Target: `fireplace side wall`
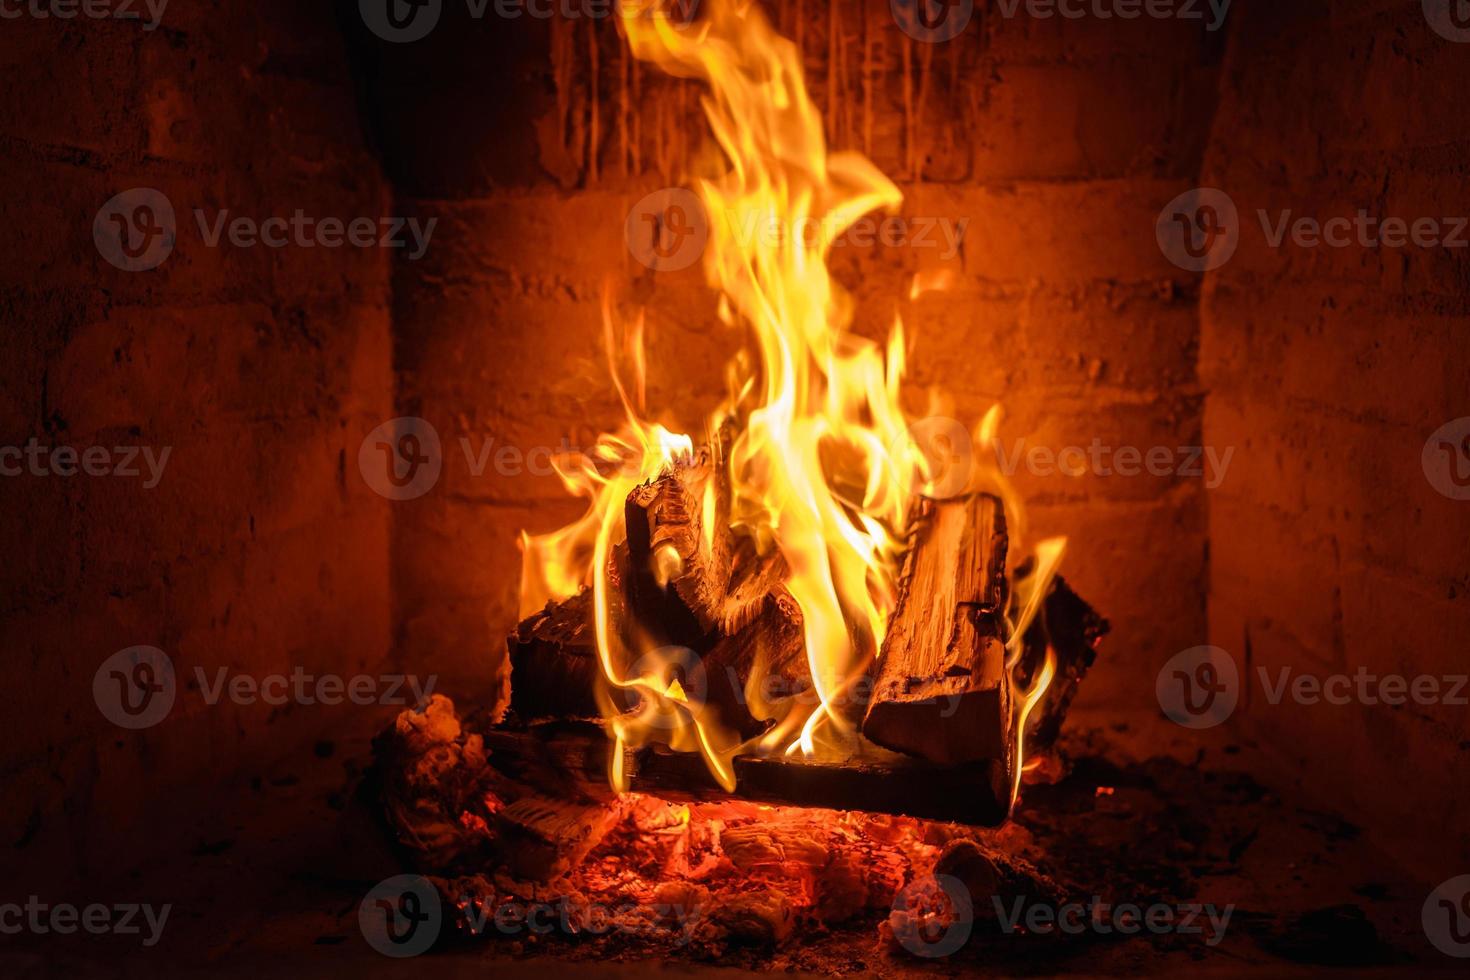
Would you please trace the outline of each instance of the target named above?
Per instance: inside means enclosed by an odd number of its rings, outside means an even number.
[[[8,475],[0,482],[4,527],[0,620],[11,691],[0,727],[0,837],[6,894],[55,900],[73,875],[94,883],[109,872],[236,835],[224,800],[291,793],[315,771],[340,780],[341,762],[318,742],[364,711],[351,705],[242,703],[221,689],[211,705],[199,683],[292,674],[377,675],[389,669],[388,506],[357,476],[357,446],[391,409],[388,258],[376,249],[206,247],[194,215],[337,217],[381,216],[390,205],[380,169],[362,141],[338,23],[320,4],[231,2],[170,5],[154,32],[132,20],[6,18],[0,47],[11,94],[0,108],[7,187],[3,197],[6,353],[0,360],[0,446],[147,447],[164,463],[155,487],[147,462],[133,458],[140,476]],[[133,187],[157,188],[174,205],[178,238],[174,253],[152,271],[124,272],[105,262],[93,240],[93,217],[112,195]],[[139,732],[107,722],[93,698],[93,676],[109,655],[136,644],[159,647],[174,661],[178,695],[165,721]],[[272,783],[282,757],[291,779]]]
[[[1470,123],[1460,106],[1470,72],[1470,49],[1432,33],[1416,4],[1241,4],[1202,183],[1227,191],[1240,211],[1241,244],[1233,260],[1209,277],[1202,309],[1201,375],[1208,390],[1205,444],[1235,452],[1227,480],[1210,496],[1210,620],[1212,641],[1235,657],[1245,684],[1244,703],[1231,723],[1266,748],[1325,807],[1356,814],[1384,849],[1425,870],[1427,888],[1470,863],[1462,816],[1470,804],[1470,710],[1462,704],[1366,703],[1355,687],[1347,704],[1301,703],[1288,690],[1275,705],[1267,687],[1299,675],[1464,676],[1470,621],[1470,504],[1435,492],[1420,462],[1429,435],[1449,420],[1470,416],[1470,260],[1465,249],[1270,246],[1258,212],[1324,220],[1359,213],[1409,219],[1470,214],[1465,182]]]
[[[1031,514],[1031,536],[1070,535],[1067,575],[1114,621],[1115,635],[1083,702],[1116,710],[1152,711],[1152,686],[1137,683],[1174,650],[1200,642],[1205,632],[1205,491],[1190,474],[1115,476],[1113,452],[1200,444],[1203,402],[1197,372],[1198,279],[1165,262],[1154,239],[1153,218],[1165,202],[1196,182],[1215,97],[1221,37],[1180,21],[1011,21],[980,8],[962,41],[938,46],[915,43],[896,29],[887,3],[781,4],[777,26],[802,43],[811,92],[826,111],[832,143],[865,151],[904,188],[904,216],[967,224],[961,248],[839,248],[832,266],[859,299],[858,331],[882,339],[898,310],[915,338],[910,377],[916,390],[933,383],[957,394],[950,414],[970,424],[998,400],[1006,405],[1005,450]],[[551,530],[581,513],[544,466],[548,448],[584,448],[621,418],[603,355],[601,297],[607,279],[650,315],[649,399],[675,425],[694,426],[723,393],[722,363],[740,340],[719,327],[700,268],[654,274],[632,260],[622,232],[631,208],[652,189],[686,182],[680,163],[709,154],[695,89],[630,62],[611,24],[588,21],[470,21],[448,6],[435,36],[416,45],[384,45],[363,34],[357,38],[388,168],[404,209],[439,221],[433,247],[418,263],[397,263],[394,312],[399,413],[429,419],[444,444],[444,473],[431,493],[394,507],[396,638],[405,660],[434,666],[448,689],[474,693],[493,686],[507,632],[517,620],[518,532]],[[956,274],[952,292],[906,301],[909,276],[940,267]],[[1058,470],[1057,452],[1098,446],[1105,455],[1075,476]]]

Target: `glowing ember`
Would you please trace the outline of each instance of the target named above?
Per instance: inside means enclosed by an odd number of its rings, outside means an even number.
[[[700,752],[719,783],[733,789],[732,757],[741,753],[819,753],[851,727],[837,707],[869,670],[881,647],[891,612],[904,535],[916,495],[936,493],[937,468],[900,404],[905,338],[897,317],[886,348],[850,332],[852,301],[830,277],[826,261],[833,241],[869,211],[898,208],[902,194],[871,162],[857,153],[828,151],[819,114],[805,87],[797,46],[776,34],[756,5],[733,0],[709,0],[698,23],[685,28],[655,0],[627,0],[619,21],[633,53],[678,77],[697,79],[710,86],[703,108],[730,170],[718,180],[696,180],[697,192],[712,220],[704,261],[707,280],[719,292],[721,320],[749,336],[749,349],[730,362],[730,396],[708,421],[699,441],[646,420],[641,317],[624,323],[608,301],[604,308],[610,367],[628,419],[620,431],[601,437],[591,457],[558,462],[567,490],[591,501],[584,517],[551,535],[523,537],[522,615],[590,586],[593,591],[597,647],[607,687],[600,701],[613,744],[611,776],[615,788],[626,790],[625,751],[657,739],[679,750]],[[718,725],[678,680],[674,653],[631,642],[610,620],[610,557],[625,538],[624,501],[635,488],[696,455],[696,445],[714,445],[720,432],[734,433],[721,455],[731,490],[729,532],[784,562],[784,585],[799,605],[815,698],[755,699],[750,707],[770,728],[750,743]],[[975,465],[966,485],[943,494],[984,490],[1001,496],[1019,532],[1020,504],[992,463],[999,412],[992,409],[973,436]],[[1038,568],[1010,615],[1014,634],[1006,665],[1015,671],[1022,633],[1035,614],[1065,545],[1056,539],[1038,547]],[[1017,700],[1014,724],[1020,732],[1054,674],[1051,657]],[[663,586],[682,570],[679,554],[662,548],[653,555],[655,578]],[[946,275],[931,275],[913,283],[913,295],[948,286]],[[778,236],[739,234],[750,220],[788,231]],[[713,540],[715,507],[708,498],[701,514],[706,542]],[[614,691],[635,693],[631,712]]]

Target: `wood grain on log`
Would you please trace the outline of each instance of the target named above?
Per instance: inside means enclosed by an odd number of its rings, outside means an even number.
[[[985,494],[942,501],[925,500],[916,522],[913,541],[902,568],[898,599],[876,668],[872,694],[862,731],[879,745],[946,766],[1007,759],[1014,754],[1011,729],[1011,683],[1005,667],[1006,528],[1002,502]]]

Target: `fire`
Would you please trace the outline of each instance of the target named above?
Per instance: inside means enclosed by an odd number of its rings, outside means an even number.
[[[625,790],[624,752],[654,739],[703,755],[711,772],[727,789],[734,786],[732,759],[742,752],[815,754],[851,727],[839,707],[879,653],[891,611],[906,526],[916,495],[933,490],[937,473],[900,403],[906,340],[897,316],[886,346],[850,332],[853,302],[828,273],[827,258],[833,242],[856,221],[874,210],[895,210],[903,200],[897,187],[861,154],[828,150],[820,116],[806,88],[797,47],[774,31],[757,6],[747,0],[709,0],[693,26],[669,15],[667,0],[624,0],[618,20],[634,55],[674,75],[708,84],[703,110],[730,169],[720,178],[695,182],[711,226],[703,263],[708,282],[719,292],[722,322],[750,337],[750,348],[729,363],[730,393],[697,440],[649,420],[645,398],[641,316],[625,321],[608,300],[604,309],[610,370],[627,417],[621,431],[601,437],[590,456],[558,461],[567,490],[590,501],[583,518],[546,536],[523,535],[522,614],[589,586],[593,589],[597,645],[609,691],[603,709],[613,746],[611,776],[614,786]],[[629,649],[610,619],[609,559],[624,537],[624,502],[630,492],[713,440],[721,430],[736,433],[728,452],[731,532],[754,541],[761,554],[779,554],[788,570],[784,584],[801,608],[815,703],[758,704],[773,727],[751,745],[720,729],[687,694],[671,651]],[[992,410],[974,433],[975,468],[965,489],[998,492],[1018,519],[1019,502],[990,460],[1000,412]],[[1029,602],[1017,614],[1014,655],[1063,547],[1056,540],[1042,544]],[[1019,729],[1051,680],[1050,663],[1018,700]],[[654,572],[663,584],[680,572],[678,553],[657,553]],[[914,282],[914,294],[948,285],[944,275]],[[637,694],[631,712],[610,695],[619,690]],[[711,540],[715,507],[705,506],[703,533]],[[752,227],[778,229],[778,235],[750,234]]]

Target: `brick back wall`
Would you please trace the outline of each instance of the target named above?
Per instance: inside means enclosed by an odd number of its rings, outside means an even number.
[[[649,190],[680,183],[711,151],[693,87],[631,62],[609,22],[470,20],[449,4],[437,31],[419,44],[385,45],[359,30],[357,38],[387,168],[405,209],[441,220],[430,255],[394,269],[398,412],[428,418],[445,444],[445,474],[430,494],[394,506],[396,638],[407,661],[432,664],[464,690],[489,687],[515,616],[519,530],[548,531],[581,512],[553,477],[471,470],[458,440],[520,451],[589,441],[620,418],[602,354],[601,290],[609,279],[625,301],[647,307],[651,331],[649,398],[682,430],[693,430],[723,390],[721,366],[741,340],[720,326],[700,269],[653,274],[632,259],[622,237],[628,210]],[[963,38],[944,46],[915,43],[895,27],[887,2],[781,3],[776,22],[802,43],[810,86],[826,116],[833,146],[864,150],[905,189],[905,215],[970,222],[962,252],[944,264],[935,249],[842,249],[833,271],[859,298],[858,330],[881,338],[897,309],[917,336],[910,368],[916,413],[930,384],[950,390],[958,418],[972,423],[997,399],[1009,410],[1005,439],[1048,448],[1198,445],[1203,397],[1196,375],[1198,280],[1167,263],[1154,240],[1153,218],[1166,201],[1195,184],[1213,107],[1222,38],[1191,22],[1004,19],[981,3]],[[1067,574],[1112,617],[1117,631],[1087,696],[1093,704],[1148,711],[1157,663],[1205,635],[1205,496],[1197,478],[1033,475],[1022,469],[1016,480],[1030,507],[1032,535],[1071,535]],[[953,292],[907,301],[909,276],[942,263],[956,274]]]
[[[1421,451],[1432,431],[1470,413],[1470,259],[1464,249],[1269,246],[1258,219],[1259,209],[1323,220],[1359,212],[1410,219],[1470,214],[1466,185],[1470,124],[1458,100],[1470,78],[1470,49],[1431,32],[1417,3],[1252,4],[1240,11],[1202,182],[1230,193],[1240,213],[1241,244],[1233,260],[1209,276],[1202,312],[1201,375],[1207,388],[1206,443],[1237,448],[1236,464],[1209,507],[1211,635],[1247,676],[1247,704],[1235,722],[1275,754],[1314,796],[1356,814],[1380,843],[1434,878],[1470,857],[1461,815],[1470,801],[1464,775],[1470,740],[1470,712],[1462,705],[1401,705],[1268,703],[1258,671],[1333,674],[1464,675],[1470,620],[1470,504],[1436,493],[1421,467]]]
[[[145,860],[148,849],[176,847],[173,824],[260,774],[273,756],[295,755],[299,766],[340,766],[311,754],[311,739],[345,720],[322,706],[206,705],[194,670],[250,674],[382,672],[389,650],[388,508],[356,475],[356,448],[392,405],[388,259],[377,249],[207,248],[193,219],[195,207],[261,218],[302,210],[317,217],[385,214],[391,196],[362,140],[340,29],[321,4],[230,2],[170,4],[157,31],[121,21],[6,19],[0,49],[12,95],[0,108],[0,153],[6,158],[0,296],[8,340],[0,368],[0,445],[170,447],[162,482],[145,490],[135,478],[26,476],[0,478],[0,508],[5,513],[0,620],[12,694],[0,726],[0,766],[8,804],[0,809],[3,862],[39,870],[55,898],[55,881]],[[164,649],[178,670],[179,696],[167,721],[137,733],[113,727],[93,703],[92,676],[111,653],[140,643]],[[113,194],[140,185],[162,191],[178,213],[178,248],[153,271],[125,272],[105,262],[92,240],[93,216]],[[25,879],[7,871],[6,888],[23,888]]]

